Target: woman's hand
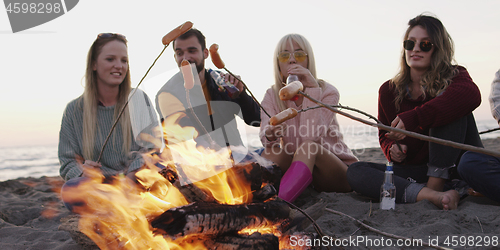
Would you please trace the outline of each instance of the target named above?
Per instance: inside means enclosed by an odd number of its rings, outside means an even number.
[[[84,164],[82,166],[83,176],[90,178],[96,177],[93,175],[95,174],[97,170],[100,174],[100,169],[102,166],[100,163],[89,160],[85,160]]]
[[[401,148],[403,151],[400,150],[397,144],[392,144],[392,145],[389,151],[391,160],[397,162],[403,162],[407,155],[406,153],[407,151],[407,145],[400,144]]]
[[[275,126],[269,125],[266,127],[265,134],[266,138],[270,141],[273,141],[284,136],[286,132],[286,125],[282,123]]]
[[[316,80],[313,76],[308,69],[296,64],[293,65],[288,68],[287,74],[296,75],[298,76],[299,80],[303,85],[305,87],[311,88],[315,88],[319,87],[319,85]]]
[[[406,135],[396,132],[391,132],[393,131],[386,133],[385,136],[390,139],[397,141],[402,140],[406,137]],[[391,123],[391,127],[394,127],[403,130],[405,130],[405,126],[402,120],[398,117],[396,117]]]

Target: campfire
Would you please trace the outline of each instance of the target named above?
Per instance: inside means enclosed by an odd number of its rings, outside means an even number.
[[[177,124],[178,116],[169,118],[163,124],[164,134],[170,145],[160,154],[145,153],[144,157],[146,164],[145,168],[136,173],[136,182],[124,176],[106,178],[99,172],[92,173],[93,178],[72,190],[74,201],[84,201],[85,206],[76,207],[75,212],[79,215],[73,222],[78,221],[78,230],[74,230],[81,240],[81,232],[101,249],[296,249],[289,246],[290,235],[299,233],[301,238],[314,238],[316,234],[295,232],[303,227],[304,216],[300,216],[283,201],[277,198],[277,189],[282,171],[277,166],[258,162],[233,162],[231,155],[233,151],[229,149],[215,150],[196,146],[194,139],[198,133],[191,127],[182,127]]]

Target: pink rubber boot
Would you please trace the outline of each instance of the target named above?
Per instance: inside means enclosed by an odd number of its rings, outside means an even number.
[[[300,161],[293,161],[290,167],[283,176],[281,180],[278,197],[289,202],[293,202],[307,187],[312,181],[312,174],[306,164]]]

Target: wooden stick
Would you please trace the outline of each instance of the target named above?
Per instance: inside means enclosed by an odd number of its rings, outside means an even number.
[[[360,224],[360,225],[373,232],[389,237],[397,239],[408,240],[414,240],[411,238],[409,238],[392,234],[387,233],[379,230],[370,226],[355,218],[351,216],[338,211],[327,208],[325,208],[325,211],[327,211],[331,213],[343,216],[345,216],[355,221]],[[422,240],[422,242],[421,240],[423,246],[431,247],[436,249],[445,250],[450,250],[452,249],[438,246],[434,246],[427,243]]]
[[[375,121],[376,121],[377,124],[381,124],[381,122],[375,117],[363,111],[353,108],[347,106],[337,105],[326,105],[333,108],[341,108],[351,110],[362,114],[370,118]],[[322,107],[327,104],[323,104],[325,105],[320,105],[312,107],[307,107],[309,108],[299,110],[298,112],[304,112],[311,109],[321,108]],[[401,152],[403,152],[403,150],[399,142],[400,141],[395,141],[396,144]]]
[[[264,112],[269,118],[271,117],[268,112],[264,109],[260,103],[253,94],[244,82],[235,75],[225,67],[224,68],[225,70],[236,79],[237,79],[244,85],[245,89],[249,92],[251,96],[254,100]]]
[[[100,162],[103,152],[108,141],[110,137],[120,118],[124,112],[128,104],[130,99],[135,93],[149,72],[161,56],[167,47],[168,45],[169,44],[165,45],[163,49],[157,57],[149,68],[136,87],[132,93],[129,97],[129,98],[124,105],[121,110],[109,132],[102,146],[100,153],[96,162]]]
[[[484,231],[481,223],[478,217],[477,216],[476,214],[476,218],[480,226],[482,234],[483,232],[484,234]]]
[[[328,109],[333,112],[340,114],[354,120],[358,121],[367,125],[373,126],[387,131],[396,132],[419,139],[440,144],[442,145],[449,146],[460,149],[489,155],[497,157],[500,157],[500,152],[495,151],[473,146],[464,144],[442,139],[424,135],[417,133],[388,126],[381,123],[374,123],[351,115],[341,111],[333,108],[321,102],[310,96],[302,91],[299,91],[299,95],[300,94],[317,104],[323,107]]]
[[[320,237],[326,236],[325,235],[319,226],[314,219],[303,210],[294,204],[283,199],[279,199],[295,209],[300,212],[313,223],[313,226],[316,231]]]
[[[499,130],[500,130],[500,126],[499,128],[495,128],[484,131],[479,132],[479,134],[483,134],[496,131]]]

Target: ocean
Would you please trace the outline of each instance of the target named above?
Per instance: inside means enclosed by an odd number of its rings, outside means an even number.
[[[57,153],[57,145],[46,145],[44,146],[14,147],[10,148],[8,147],[0,148],[0,181],[25,177],[59,176],[59,163]],[[344,137],[344,142],[352,149],[372,148],[379,147],[377,133],[377,129],[366,125],[361,124],[357,125],[341,126],[340,129]],[[494,119],[476,121],[480,132],[499,127]],[[261,146],[258,136],[255,130],[248,130],[247,135],[248,140],[247,142],[249,147],[257,147]],[[500,137],[500,131],[496,131],[481,135],[481,138],[484,139]]]

